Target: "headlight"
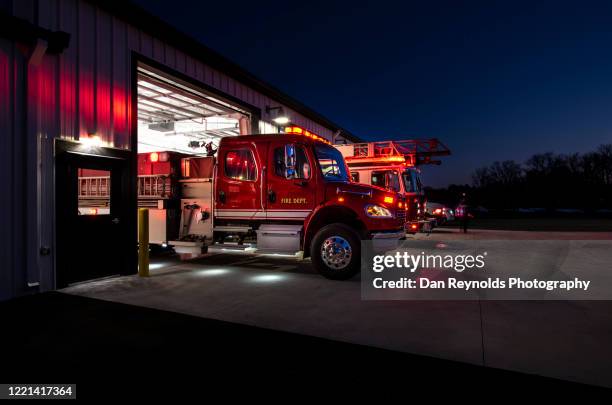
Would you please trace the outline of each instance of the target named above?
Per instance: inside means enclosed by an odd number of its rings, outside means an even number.
[[[393,216],[389,210],[385,208],[378,205],[367,205],[365,208],[366,213],[369,217],[384,218],[392,218]]]

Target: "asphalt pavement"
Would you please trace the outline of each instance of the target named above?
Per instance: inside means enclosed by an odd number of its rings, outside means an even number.
[[[582,383],[612,387],[612,301],[363,301],[361,297],[359,277],[345,282],[327,280],[314,273],[308,261],[298,262],[294,258],[275,255],[254,256],[226,251],[188,262],[180,262],[170,258],[163,258],[153,263],[150,278],[134,276],[112,278],[71,286],[64,293],[185,314],[203,318],[321,338],[398,352],[538,375]],[[462,237],[449,232],[418,237],[448,239]],[[500,239],[504,235],[487,232],[482,237]],[[512,238],[526,238],[513,233]],[[469,237],[478,237],[475,231]]]

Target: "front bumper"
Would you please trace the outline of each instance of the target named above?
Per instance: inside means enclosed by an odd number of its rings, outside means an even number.
[[[405,231],[401,230],[396,231],[388,232],[375,232],[371,234],[372,245],[374,250],[378,252],[382,251],[395,250],[399,245],[400,241],[406,238]]]

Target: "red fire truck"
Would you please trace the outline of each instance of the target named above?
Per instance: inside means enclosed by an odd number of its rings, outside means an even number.
[[[406,197],[406,224],[405,228],[408,233],[413,233],[426,229],[431,229],[432,224],[426,215],[426,198],[420,178],[420,171],[419,166],[426,164],[441,164],[434,157],[450,155],[450,151],[443,143],[436,139],[418,140],[382,141],[344,145],[335,145],[345,158],[351,174],[352,181],[377,186],[400,193]]]
[[[352,183],[343,155],[325,140],[311,133],[296,134],[251,135],[222,138],[215,157],[190,157],[169,152],[156,152],[139,155],[139,205],[150,207],[150,238],[152,242],[169,244],[178,254],[199,255],[210,249],[241,246],[245,252],[293,254],[298,258],[310,257],[318,272],[330,279],[348,279],[359,271],[361,240],[372,240],[377,249],[391,249],[404,237],[405,199],[403,195],[380,187]]]

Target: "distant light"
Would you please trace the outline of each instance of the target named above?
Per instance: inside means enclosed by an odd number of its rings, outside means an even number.
[[[163,263],[152,263],[150,264],[149,265],[149,269],[152,270],[159,269],[165,266],[164,265]]]
[[[89,214],[90,215],[97,215],[98,213],[98,209],[96,208],[91,208],[91,210],[90,208],[88,212]]]
[[[168,244],[167,243],[163,243],[161,244],[162,248],[167,248],[168,246]]]
[[[285,116],[280,116],[273,119],[274,122],[280,125],[285,125],[289,123],[290,121],[289,117]]]
[[[284,280],[286,277],[285,275],[277,274],[263,274],[265,275],[260,275],[252,277],[251,278],[250,280],[257,283],[272,283]]]

